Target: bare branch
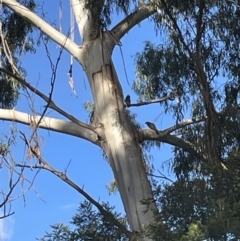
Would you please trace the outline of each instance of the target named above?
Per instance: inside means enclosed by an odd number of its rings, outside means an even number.
[[[26,19],[38,28],[58,44],[63,47],[75,57],[78,61],[82,63],[82,61],[80,58],[81,54],[81,50],[77,44],[76,44],[64,35],[50,25],[41,18],[31,11],[16,1],[14,0],[1,0],[1,3],[12,10],[17,14]]]
[[[164,179],[172,183],[174,183],[174,181],[173,180],[169,178],[161,172],[158,170],[156,171],[158,171],[160,175],[156,175],[154,174],[148,173],[148,175],[154,177]]]
[[[151,5],[145,5],[141,7],[137,9],[137,10],[130,14],[113,28],[111,31],[117,40],[119,40],[131,29],[142,21],[155,13],[156,13],[156,8]]]
[[[91,142],[94,144],[99,145],[97,135],[93,132],[90,130],[80,126],[73,122],[70,122],[54,118],[44,117],[39,125],[40,128],[62,133],[82,138]],[[12,110],[0,109],[0,119],[4,120],[13,121],[23,124],[28,125],[30,125],[32,118],[35,118],[37,122],[41,117],[41,116],[32,115],[14,110]]]
[[[200,148],[185,140],[181,138],[177,137],[173,135],[167,134],[163,131],[158,131],[159,134],[158,135],[152,130],[148,129],[146,130],[141,130],[139,133],[141,141],[147,140],[158,141],[169,144],[173,146],[181,148],[186,151],[195,153],[203,158],[204,161],[207,160],[207,156],[204,154]]]
[[[189,125],[201,122],[206,120],[207,118],[207,116],[203,116],[203,117],[192,119],[185,120],[181,123],[177,124],[162,131],[164,133],[166,134],[164,135],[167,135],[177,130],[185,127]]]
[[[70,179],[68,177],[64,172],[61,172],[50,166],[48,162],[36,153],[29,144],[26,137],[23,133],[21,133],[26,145],[28,146],[37,158],[41,164],[33,166],[20,164],[16,164],[16,166],[24,168],[28,168],[43,169],[51,172],[56,176],[73,188],[82,195],[91,203],[96,207],[103,216],[110,216],[112,222],[129,238],[131,238],[132,234],[116,219],[115,218],[112,213],[105,210],[101,204],[100,204],[75,183]]]
[[[9,169],[13,172],[17,174],[20,178],[21,182],[22,192],[18,195],[14,197],[9,198],[9,202],[12,202],[21,197],[23,197],[24,201],[25,206],[26,205],[25,194],[33,187],[34,183],[35,180],[40,170],[39,170],[35,173],[33,178],[31,179],[33,180],[29,180],[25,177],[24,176],[24,170],[22,170],[23,166],[21,169],[21,170],[19,173],[15,168],[16,166],[14,161],[14,166],[10,167],[8,162],[9,161],[5,160],[6,164],[7,164]],[[24,182],[30,183],[29,184],[29,185],[25,190],[24,186]],[[39,196],[39,195],[35,188],[33,188],[35,193]],[[44,201],[41,197],[39,198],[43,201]]]
[[[36,88],[34,87],[23,78],[20,77],[12,73],[5,69],[0,67],[0,72],[3,72],[10,76],[14,78],[40,97],[45,101],[48,103],[48,107],[54,110],[60,114],[67,118],[78,125],[86,128],[90,130],[91,130],[97,134],[98,134],[95,128],[90,125],[86,124],[85,123],[78,120],[78,119],[64,111],[64,110],[60,108],[49,98],[41,92]],[[0,118],[1,120],[1,115]]]
[[[164,130],[157,130],[159,134],[160,135],[156,134],[156,131],[151,131],[153,136],[153,137],[157,138],[159,136],[161,137],[166,136],[177,130],[185,127],[189,125],[205,121],[207,118],[207,116],[202,116],[202,117],[190,119],[184,120],[183,122],[170,127]],[[145,136],[142,138],[145,139]]]
[[[50,104],[52,101],[52,97],[55,83],[56,79],[56,75],[58,66],[61,58],[61,56],[63,52],[63,47],[61,47],[59,55],[56,62],[56,65],[54,65],[52,61],[50,55],[50,51],[49,53],[48,48],[46,43],[43,39],[43,41],[47,54],[47,56],[49,60],[52,71],[51,82],[51,89],[49,95],[48,101],[46,106],[45,106],[40,118],[37,122],[36,122],[35,118],[33,121],[34,123],[32,126],[34,127],[33,132],[29,140],[30,144],[34,136],[36,136],[36,138],[34,138],[36,143],[35,144],[36,147],[39,147],[37,148],[40,152],[40,150],[38,142],[37,133],[38,127],[45,115],[48,109]]]
[[[1,219],[8,217],[14,214],[14,212],[11,212],[11,204],[7,213],[6,209],[7,209],[6,205],[11,203],[10,197],[13,191],[17,185],[20,181],[24,170],[24,167],[21,168],[21,172],[18,175],[18,176],[17,180],[13,183],[13,169],[11,166],[10,171],[9,188],[9,190],[7,194],[2,191],[0,193],[2,194],[3,198],[2,204],[1,202],[0,204],[0,208],[3,208],[4,210],[3,214],[0,218]]]
[[[7,146],[6,151],[1,151],[0,162],[0,168],[2,168],[4,164],[7,169],[9,173],[8,190],[9,191],[1,190],[0,193],[1,197],[2,195],[2,199],[0,205],[0,209],[2,209],[2,216],[0,216],[0,220],[1,219],[5,218],[14,214],[15,213],[11,211],[11,206],[12,202],[21,197],[23,198],[24,204],[26,204],[25,198],[25,194],[32,188],[34,181],[39,171],[36,172],[32,180],[31,181],[24,177],[24,167],[21,167],[20,170],[16,170],[15,162],[13,158],[9,149],[10,146],[15,143],[15,139],[16,137],[13,128],[11,130],[11,137],[7,139],[7,144],[5,144]],[[22,189],[21,193],[17,195],[12,193],[20,183]],[[29,183],[30,185],[25,190],[24,185],[25,181]],[[17,178],[14,178],[16,174]],[[35,188],[34,191],[36,192]],[[1,145],[3,144],[4,145],[2,142]]]
[[[173,92],[171,92],[171,93],[164,97],[163,97],[160,99],[153,100],[144,102],[132,103],[128,104],[128,106],[126,107],[140,106],[153,104],[160,103],[164,101],[170,99],[168,100],[173,100],[174,98],[175,93]]]

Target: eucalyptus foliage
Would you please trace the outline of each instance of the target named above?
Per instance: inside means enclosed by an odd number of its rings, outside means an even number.
[[[183,121],[184,117],[188,116],[193,119],[200,118],[207,114],[203,99],[204,86],[202,85],[198,71],[198,65],[201,65],[207,80],[207,87],[211,101],[217,113],[218,123],[215,123],[213,133],[215,140],[215,147],[220,158],[224,162],[227,153],[239,147],[239,93],[240,87],[239,70],[239,55],[240,49],[239,26],[240,9],[230,1],[183,1],[161,1],[162,18],[155,17],[156,28],[160,35],[164,34],[159,43],[146,42],[143,52],[136,54],[137,78],[134,84],[134,91],[144,100],[149,100],[157,98],[166,94],[173,90],[177,92],[176,98],[178,103],[174,104],[167,102],[163,102],[162,105],[166,113],[170,113],[176,119],[176,123]],[[179,130],[178,134],[185,139],[198,146],[201,152],[206,151],[205,143],[207,131],[206,126],[204,122]],[[197,157],[176,148],[174,165],[175,171],[185,173],[184,168],[193,170],[198,163],[203,161]],[[167,28],[163,23],[168,22]],[[195,60],[198,54],[199,60]],[[165,18],[165,22],[161,21]]]
[[[127,240],[124,234],[121,233],[117,227],[112,224],[111,219],[111,215],[107,216],[103,216],[97,211],[94,208],[89,202],[85,201],[80,204],[76,214],[72,217],[71,226],[66,226],[62,224],[55,224],[51,226],[52,231],[45,234],[43,238],[39,239],[41,241],[55,241],[60,240],[67,241],[84,241],[88,240],[105,241],[109,241],[113,240],[120,241],[125,241]],[[103,207],[109,212],[113,213],[114,217],[121,223],[127,227],[126,218],[120,216],[117,212],[113,212],[114,208],[107,203],[102,203]]]
[[[1,56],[1,66],[7,70],[15,72],[12,67],[11,60],[18,70],[23,76],[26,75],[26,71],[21,65],[21,58],[24,54],[28,52],[32,53],[36,52],[34,46],[35,42],[33,34],[33,25],[15,13],[6,8],[1,8],[1,28],[2,34],[4,38],[5,44],[3,44],[0,38]],[[17,100],[19,96],[19,92],[20,84],[14,79],[1,72],[0,75],[0,108],[11,108],[16,105]],[[34,0],[21,0],[17,2],[19,2],[28,8],[33,11],[36,9],[36,4]],[[5,51],[7,51],[9,56],[6,56]]]

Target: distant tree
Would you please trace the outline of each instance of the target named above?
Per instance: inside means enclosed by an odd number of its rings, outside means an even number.
[[[222,240],[239,240],[240,236],[239,228],[240,220],[240,192],[239,176],[234,173],[240,168],[236,168],[240,161],[239,157],[239,153],[234,152],[229,155],[227,170],[215,170],[213,175],[210,174],[206,175],[201,174],[187,180],[182,179],[178,180],[171,185],[166,185],[157,193],[161,194],[157,197],[157,202],[161,211],[161,219],[172,232],[173,240],[215,240],[213,241]],[[152,232],[155,233],[156,229],[152,229]]]
[[[225,0],[213,1],[200,0],[196,1],[163,0],[149,1],[99,1],[91,0],[87,1],[71,0],[83,44],[79,46],[30,10],[14,0],[2,0],[2,4],[40,29],[40,31],[72,54],[84,69],[88,79],[94,101],[91,124],[84,123],[58,107],[52,100],[52,91],[49,98],[12,70],[1,68],[2,72],[17,80],[48,103],[41,117],[36,115],[31,121],[25,113],[12,110],[0,110],[0,118],[23,123],[33,127],[33,133],[30,140],[22,134],[31,154],[39,158],[35,168],[47,169],[59,177],[86,197],[105,216],[110,214],[105,208],[95,201],[63,173],[54,169],[41,155],[36,135],[38,127],[69,134],[87,140],[103,149],[114,173],[116,184],[122,199],[130,229],[124,228],[119,220],[113,217],[112,222],[130,239],[151,240],[155,238],[144,235],[138,237],[142,230],[154,222],[155,213],[168,214],[171,222],[168,226],[166,221],[160,219],[161,240],[170,240],[174,225],[180,230],[177,236],[189,240],[196,235],[200,239],[208,236],[200,230],[203,224],[201,219],[202,215],[197,215],[194,210],[186,211],[194,217],[188,216],[181,212],[166,213],[163,197],[159,210],[146,171],[151,172],[151,168],[147,167],[142,147],[150,147],[161,142],[172,145],[174,149],[174,160],[172,166],[177,178],[177,183],[165,190],[173,195],[169,199],[170,204],[175,199],[178,203],[178,188],[183,188],[189,197],[189,185],[194,190],[196,185],[202,190],[201,199],[203,208],[205,203],[203,180],[218,178],[220,174],[230,175],[238,183],[239,159],[233,160],[229,156],[239,152],[239,91],[240,87],[239,72],[239,9],[234,2]],[[155,44],[147,42],[142,53],[136,55],[137,74],[133,89],[139,97],[139,103],[124,103],[125,98],[112,59],[112,52],[115,46],[120,44],[121,38],[135,26],[148,17],[153,18],[157,32],[165,36]],[[160,102],[166,114],[172,114],[176,124],[164,130],[156,130],[154,123],[148,123],[151,129],[142,129],[133,119],[129,109],[133,106],[141,106]],[[69,122],[44,116],[49,107],[70,120]],[[123,20],[109,30],[112,17],[117,11],[125,14]],[[221,180],[206,184],[220,195]],[[236,233],[235,230],[225,229],[226,238]],[[239,189],[231,184],[227,184],[228,190]],[[31,167],[24,164],[18,164],[18,167]],[[209,211],[209,215],[216,215],[216,212]],[[176,215],[176,223],[170,215]],[[196,175],[201,175],[201,180],[196,179]],[[185,233],[179,226],[188,229]],[[215,228],[215,219],[213,219],[213,231]],[[228,205],[229,209],[233,210],[234,206]],[[234,196],[234,205],[238,199]],[[177,219],[181,215],[182,223]],[[225,192],[224,199],[229,198]],[[55,79],[51,84],[53,89]],[[233,163],[237,166],[233,170]],[[190,205],[186,207],[196,209]]]
[[[125,234],[115,226],[111,220],[113,216],[102,216],[99,212],[95,210],[90,202],[84,200],[80,205],[77,211],[77,214],[73,216],[71,223],[74,226],[74,230],[68,226],[59,223],[57,224],[51,225],[52,231],[51,233],[47,232],[45,236],[41,239],[39,239],[40,241],[67,240],[103,240],[101,241],[108,240],[112,240],[121,241],[128,240]],[[126,226],[126,218],[121,218],[120,214],[114,212],[113,217],[120,223]],[[101,205],[108,211],[112,213],[113,209],[106,202]]]

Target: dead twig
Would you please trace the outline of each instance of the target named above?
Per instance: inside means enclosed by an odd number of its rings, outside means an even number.
[[[100,213],[104,216],[110,217],[111,221],[128,237],[131,238],[131,232],[130,232],[117,220],[115,218],[112,213],[105,210],[101,204],[94,199],[75,183],[63,172],[61,172],[52,167],[47,161],[40,156],[37,155],[37,154],[31,146],[24,133],[20,132],[25,143],[31,150],[39,161],[40,164],[37,164],[33,166],[24,164],[17,164],[15,165],[19,167],[26,168],[43,169],[49,171],[66,183],[77,191],[82,195],[98,209]],[[66,173],[66,168],[65,171]]]

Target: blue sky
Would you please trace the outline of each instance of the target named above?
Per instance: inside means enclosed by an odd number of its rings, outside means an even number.
[[[30,241],[43,236],[45,232],[50,230],[50,225],[59,222],[68,223],[78,207],[79,202],[83,200],[82,196],[55,176],[47,171],[41,171],[37,177],[32,188],[25,194],[26,204],[21,197],[13,203],[12,210],[16,212],[13,216],[0,221],[0,241],[17,241],[21,240]],[[103,159],[102,151],[97,147],[86,141],[74,137],[39,129],[38,135],[43,137],[42,150],[43,156],[54,168],[63,171],[71,159],[71,164],[68,170],[68,176],[94,198],[101,201],[109,201],[112,205],[116,206],[118,211],[123,212],[123,208],[118,194],[109,196],[106,186],[114,179],[107,161]],[[83,121],[88,121],[88,115],[84,109],[84,102],[92,100],[87,80],[80,65],[75,61],[73,69],[74,80],[78,98],[73,95],[69,86],[67,73],[69,69],[70,57],[68,53],[63,52],[57,74],[57,78],[53,96],[54,102],[62,108]],[[122,39],[122,49],[128,78],[131,85],[135,77],[134,55],[143,49],[144,41],[149,40],[156,43],[160,40],[160,36],[155,34],[154,25],[149,19],[137,26]],[[47,95],[50,90],[51,70],[43,44],[37,50],[36,54],[28,55],[23,58],[23,65],[27,71],[27,79]],[[160,115],[156,124],[159,129],[165,128],[173,123],[171,117],[165,116],[162,108],[157,105],[130,109],[138,115],[138,121],[143,124],[147,121],[153,121]],[[137,97],[127,83],[119,47],[115,47],[113,58],[118,75],[123,87],[124,95],[131,94],[132,102],[136,101]],[[152,154],[157,168],[161,168],[162,164],[172,156],[171,149],[168,145],[163,145],[160,151],[153,149]],[[58,1],[45,1],[43,7],[48,22],[58,22]],[[13,156],[15,160],[21,162],[27,156],[22,139],[17,138],[17,143],[13,148]],[[63,30],[66,35],[69,29],[69,6],[68,1],[63,1]],[[29,107],[26,97],[22,95],[18,104],[15,109],[21,111],[29,112]],[[48,45],[53,63],[57,60],[59,53],[56,43],[52,42]],[[32,131],[29,127],[18,124],[15,128],[29,136]],[[35,104],[36,111],[40,113],[44,110],[44,103],[36,97]],[[1,134],[9,131],[10,122],[1,122],[0,129]],[[4,183],[8,176],[6,170],[0,170],[1,182]],[[27,169],[24,177],[31,179],[35,172]],[[48,116],[65,119],[52,111],[48,111]],[[19,195],[22,190],[19,185],[13,195]],[[114,16],[114,24],[120,20],[122,16]],[[78,33],[76,33],[76,42],[80,43]],[[25,182],[25,189],[29,186]],[[41,5],[42,1],[38,1]]]

